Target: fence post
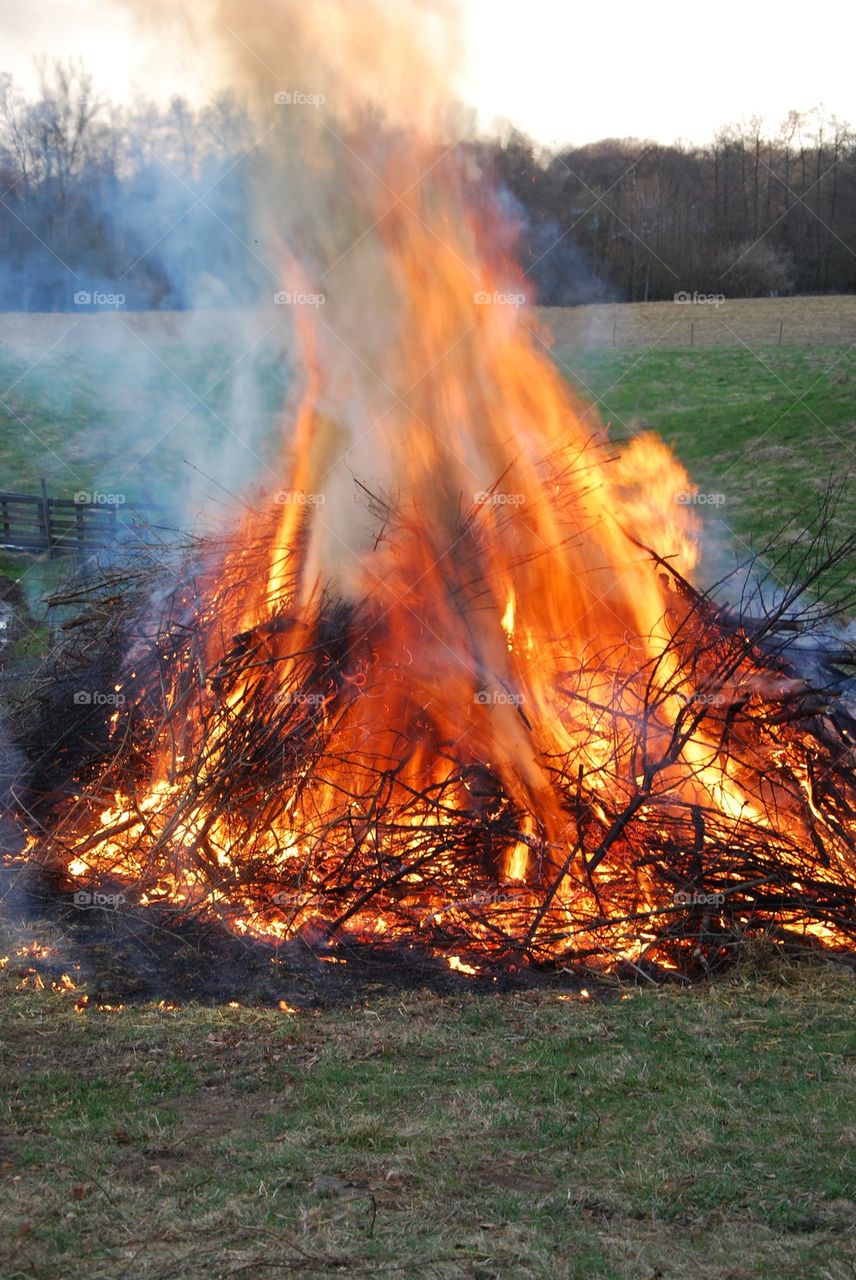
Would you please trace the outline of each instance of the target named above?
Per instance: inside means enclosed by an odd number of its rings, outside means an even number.
[[[78,560],[83,563],[85,556],[85,523],[84,506],[81,504],[76,504],[75,509],[75,523],[77,551]]]
[[[778,341],[777,345],[780,346],[782,345],[783,331],[783,320],[780,320],[779,326]]]
[[[690,346],[693,347],[694,345],[694,322],[691,322],[690,327]]]
[[[42,522],[46,548],[49,558],[53,558],[53,546],[51,532],[50,510],[45,478],[40,478],[40,484],[42,497],[41,502]]]

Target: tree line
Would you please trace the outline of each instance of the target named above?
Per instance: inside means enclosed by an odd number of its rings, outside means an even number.
[[[176,97],[165,110],[150,104],[120,108],[97,95],[91,76],[75,63],[41,67],[41,91],[36,101],[25,101],[9,75],[0,73],[0,310],[71,310],[75,295],[121,296],[130,309],[253,304],[274,288],[274,276],[252,252],[254,237],[246,164],[252,157],[254,135],[247,115],[226,94],[199,111]]]
[[[735,296],[840,293],[856,291],[856,135],[850,125],[819,112],[792,112],[776,132],[767,132],[759,119],[721,128],[707,146],[662,145],[631,139],[610,139],[544,156],[525,136],[512,136],[495,156],[502,178],[525,210],[528,226],[521,257],[544,303],[564,304],[607,296],[634,301],[670,298],[681,288]],[[565,274],[549,246],[567,241],[571,252]]]
[[[632,139],[607,139],[550,153],[515,131],[500,140],[466,143],[497,181],[520,224],[518,257],[540,303],[562,305],[601,300],[657,300],[687,290],[736,296],[856,292],[856,135],[849,124],[816,111],[791,114],[777,130],[766,130],[760,119],[721,128],[707,146],[664,145]],[[275,282],[255,248],[250,196],[255,139],[249,117],[225,94],[198,110],[179,97],[166,106],[118,107],[97,95],[90,77],[78,63],[42,65],[38,97],[27,101],[6,73],[0,81],[0,310],[70,310],[76,295],[98,292],[138,308],[250,305],[269,299]]]

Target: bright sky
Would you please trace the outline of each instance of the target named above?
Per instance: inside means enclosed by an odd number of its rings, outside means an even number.
[[[810,7],[787,0],[718,0],[713,6],[685,0],[613,0],[609,3],[573,0],[462,0],[470,62],[461,95],[478,109],[485,126],[500,118],[512,121],[543,143],[585,142],[609,135],[650,137],[662,142],[707,140],[718,125],[758,115],[775,127],[792,107],[804,111],[821,104],[829,111],[856,124],[856,75],[852,72],[856,7],[847,0],[819,0]],[[194,100],[206,99],[210,87],[192,49],[139,32],[128,11],[114,0],[37,0],[31,4],[0,0],[0,70],[12,71],[24,89],[34,88],[33,55],[82,56],[104,95],[126,101],[137,94],[162,100],[177,91]]]

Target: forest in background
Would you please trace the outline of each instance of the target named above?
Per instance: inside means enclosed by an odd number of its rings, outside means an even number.
[[[706,146],[666,145],[630,138],[601,140],[551,153],[513,130],[501,139],[462,141],[496,182],[520,228],[517,258],[541,305],[669,299],[682,289],[736,297],[856,292],[856,134],[851,126],[818,110],[792,113],[774,130],[757,120],[723,126]],[[251,197],[256,138],[247,113],[226,94],[197,110],[177,96],[168,106],[119,107],[99,96],[88,73],[77,63],[57,63],[41,69],[41,90],[34,100],[25,100],[8,74],[0,77],[0,310],[70,311],[77,293],[102,294],[135,309],[254,306],[270,302],[277,280],[258,254]]]

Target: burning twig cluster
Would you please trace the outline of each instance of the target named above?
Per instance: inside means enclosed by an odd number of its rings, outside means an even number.
[[[744,938],[771,931],[845,948],[856,939],[856,723],[830,689],[828,662],[825,681],[799,673],[796,654],[818,650],[808,633],[823,611],[795,619],[798,600],[846,559],[849,547],[806,560],[799,590],[781,593],[777,605],[750,619],[746,606],[724,612],[661,562],[668,584],[668,645],[634,670],[614,648],[578,655],[554,682],[555,715],[574,730],[574,746],[542,759],[562,826],[550,825],[523,791],[512,796],[491,761],[440,731],[429,706],[400,691],[407,674],[377,661],[389,648],[382,611],[369,598],[356,604],[321,598],[308,621],[274,609],[265,623],[237,630],[240,588],[258,550],[249,539],[240,553],[200,552],[178,587],[146,595],[150,625],[130,606],[109,647],[127,649],[129,615],[137,633],[115,686],[123,692],[90,762],[80,765],[73,793],[42,795],[39,805],[51,837],[36,842],[35,855],[85,883],[118,883],[141,903],[218,917],[240,932],[274,937],[414,943],[445,952],[541,963],[556,961],[704,970],[725,958]],[[508,690],[504,708],[531,731],[527,707]],[[212,557],[218,566],[216,591],[206,590]],[[494,708],[475,705],[460,714],[490,715]],[[90,707],[86,714],[100,726],[108,716]]]

